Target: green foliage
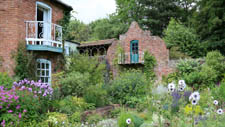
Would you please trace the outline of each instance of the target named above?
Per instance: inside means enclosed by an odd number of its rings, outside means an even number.
[[[154,68],[156,65],[156,60],[154,56],[152,55],[147,51],[144,53],[144,73],[145,73],[147,78],[154,79],[155,77]]]
[[[193,4],[197,1],[193,0],[147,0],[149,1],[143,0],[116,0],[118,14],[118,18],[123,22],[129,24],[133,21],[137,21],[141,26],[143,28],[150,30],[154,34],[152,35],[157,35],[161,36],[163,35],[163,31],[167,26],[170,20],[170,18],[180,19],[184,22],[188,22],[187,21],[192,14],[195,9],[194,6],[197,4]]]
[[[36,79],[36,63],[35,56],[31,53],[27,52],[25,44],[25,42],[20,42],[18,46],[17,50],[13,56],[14,57],[16,62],[16,66],[14,72],[15,70],[15,76],[16,76],[21,80],[26,79],[24,78],[29,79]]]
[[[148,82],[146,80],[145,75],[138,71],[130,71],[122,73],[120,76],[119,76],[115,78],[116,79],[112,81],[108,90],[109,95],[112,97],[112,101],[115,103],[119,103],[126,104],[130,101],[131,101],[131,99],[135,97],[138,98],[142,97],[146,94],[148,86]]]
[[[223,77],[223,75],[225,72],[225,57],[218,51],[213,51],[208,53],[207,52],[206,60],[206,64],[214,70],[216,71],[216,75],[218,76],[218,80],[221,81]]]
[[[135,127],[133,122],[134,120],[134,119],[131,113],[122,112],[118,118],[118,123],[119,127]],[[129,126],[126,122],[127,118],[128,119],[131,119],[131,123]]]
[[[69,117],[69,121],[72,123],[75,123],[73,122],[77,123],[81,122],[81,113],[79,112],[75,112]]]
[[[5,87],[3,88],[8,88],[8,89],[12,87],[13,83],[13,79],[6,73],[4,73],[0,72],[0,85],[3,86]]]
[[[85,90],[85,88],[87,88],[90,82],[90,75],[87,73],[82,73],[74,71],[73,72],[65,74],[60,80],[59,82],[61,85],[61,92],[63,96],[69,96],[67,95],[78,96],[82,96],[84,94]]]
[[[76,19],[72,20],[71,20],[68,25],[67,29],[68,33],[65,36],[66,39],[69,40],[77,42],[83,42],[88,41],[90,35],[89,34],[90,30],[89,26],[85,24],[81,21]]]
[[[141,118],[136,115],[129,112],[122,112],[118,118],[118,123],[119,127],[139,127],[144,123],[144,119]],[[127,119],[131,119],[131,124],[128,125],[126,122]]]
[[[224,104],[225,96],[225,82],[223,82],[219,85],[221,86],[217,86],[212,90],[212,94],[214,98],[220,102],[219,105]]]
[[[89,57],[88,55],[74,54],[74,56],[71,56],[71,63],[68,70],[67,69],[66,73],[74,72],[72,71],[79,72],[82,74],[88,73],[90,75],[89,77],[89,81],[88,85],[93,85],[100,84],[105,81],[103,76],[106,70],[105,67],[106,67],[105,63],[99,61],[98,58],[99,57]]]
[[[195,58],[200,56],[204,55],[204,49],[200,43],[199,39],[195,31],[192,29],[185,26],[179,22],[178,23],[175,19],[171,19],[171,20],[167,28],[164,32],[165,33],[165,37],[163,39],[166,43],[168,48],[175,47],[179,47],[179,51],[187,55]]]
[[[86,103],[84,99],[72,96],[68,96],[63,99],[59,101],[59,107],[58,107],[60,112],[65,113],[71,115],[75,112],[83,111],[89,109],[93,108],[93,105],[91,104]]]
[[[181,59],[176,66],[177,69],[180,75],[183,76],[186,74],[190,74],[192,72],[197,71],[201,68],[200,65],[199,61],[198,60],[190,59],[185,59],[183,60]]]
[[[169,55],[170,59],[180,59],[191,58],[189,56],[180,51],[179,52],[179,47],[178,47],[172,46],[174,47],[171,47],[169,51]]]
[[[90,36],[91,36],[90,40],[100,40],[112,38],[119,38],[120,33],[121,34],[124,34],[127,30],[128,29],[128,25],[123,23],[118,19],[117,15],[113,14],[112,13],[109,17],[97,20],[90,23],[89,26],[91,29],[91,31]]]
[[[102,120],[103,119],[101,115],[97,114],[92,114],[94,115],[89,115],[87,118],[88,125],[89,124],[95,124]]]
[[[200,35],[201,39],[202,42],[206,43],[209,51],[214,50],[220,50],[222,54],[225,54],[225,34],[224,30],[225,26],[225,17],[224,13],[225,9],[224,3],[225,4],[224,0],[202,0],[198,2],[198,11],[196,11],[193,17],[194,17],[193,26],[197,31],[198,34]]]
[[[105,89],[103,89],[101,85],[93,85],[95,86],[91,86],[86,89],[84,96],[85,101],[89,103],[92,103],[96,106],[94,107],[98,107],[105,106],[107,103],[108,105],[107,94],[107,93]]]

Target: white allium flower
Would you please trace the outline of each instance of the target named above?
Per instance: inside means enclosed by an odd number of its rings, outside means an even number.
[[[169,83],[168,86],[168,91],[170,92],[174,92],[175,90],[175,84],[173,83]]]
[[[131,124],[131,119],[129,117],[126,121],[126,122],[128,125]]]
[[[178,82],[178,86],[181,87],[186,88],[186,84],[184,80],[179,80]]]
[[[58,124],[58,121],[56,121],[55,124]]]
[[[194,92],[190,95],[189,100],[190,101],[194,99],[198,101],[199,99],[200,101],[200,96],[199,92]]]
[[[184,91],[184,88],[183,87],[179,87],[178,90],[178,91],[182,91],[180,92]]]
[[[192,101],[192,105],[196,105],[198,102],[198,100],[194,99]]]
[[[222,109],[218,109],[217,112],[220,116],[221,115],[223,114],[223,110]]]
[[[63,124],[65,124],[64,120],[62,123]]]
[[[216,100],[213,101],[214,105],[218,105],[218,101]]]

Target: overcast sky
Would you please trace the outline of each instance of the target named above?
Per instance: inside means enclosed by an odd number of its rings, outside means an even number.
[[[72,6],[75,12],[76,10],[77,14],[73,14],[76,18],[82,21],[87,24],[97,19],[107,17],[107,15],[115,12],[116,10],[116,5],[115,0],[60,0]]]

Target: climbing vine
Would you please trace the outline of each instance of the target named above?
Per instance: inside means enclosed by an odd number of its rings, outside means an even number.
[[[155,67],[157,62],[156,61],[155,57],[152,55],[147,51],[145,51],[144,56],[144,72],[147,78],[150,78],[148,79],[153,80],[155,77],[154,67]]]
[[[36,62],[35,55],[31,52],[27,52],[25,44],[25,42],[21,41],[23,42],[19,42],[18,47],[16,52],[13,52],[13,57],[15,60],[16,66],[14,72],[15,70],[15,76],[22,80],[23,79],[30,79],[35,80],[36,78],[35,71],[36,73]]]

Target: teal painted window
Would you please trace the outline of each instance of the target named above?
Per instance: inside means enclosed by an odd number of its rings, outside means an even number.
[[[139,47],[138,42],[139,44],[138,40],[134,40],[130,42],[130,59],[131,63],[138,63],[139,59]]]

